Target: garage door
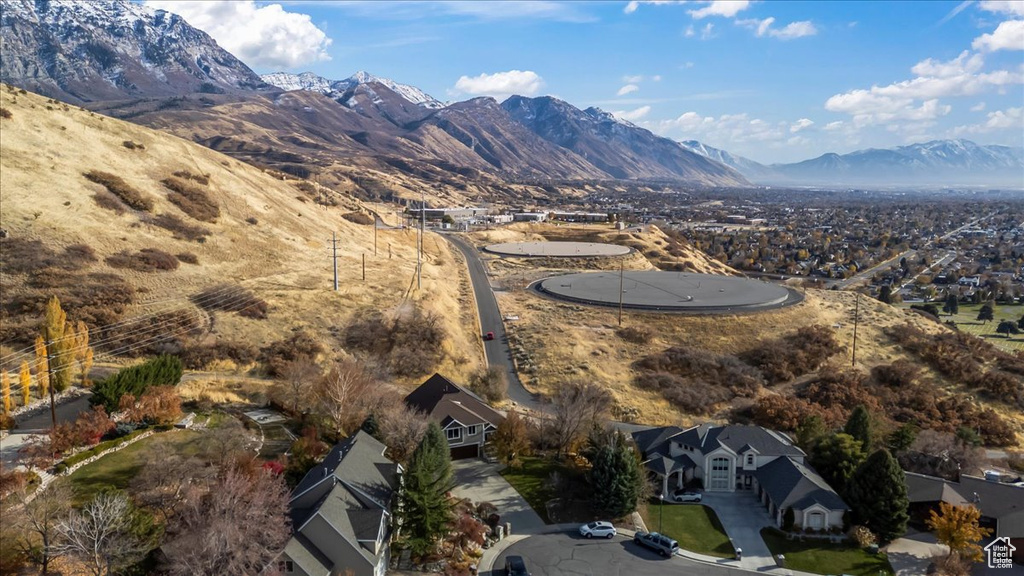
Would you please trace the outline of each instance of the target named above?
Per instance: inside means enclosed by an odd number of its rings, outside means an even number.
[[[472,458],[478,457],[478,451],[479,447],[476,443],[472,445],[453,447],[451,449],[451,458],[454,460]]]

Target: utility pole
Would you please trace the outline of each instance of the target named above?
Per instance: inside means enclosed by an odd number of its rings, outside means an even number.
[[[46,333],[46,343],[45,341],[47,364],[47,371],[49,383],[50,409],[51,413],[52,429],[56,429],[57,423],[55,408],[55,381],[53,371],[53,366],[51,350],[52,346],[52,341],[49,327],[47,327]]]
[[[379,216],[375,213],[374,220],[374,256],[377,256],[377,250],[378,220]]]
[[[365,283],[366,277],[366,257],[365,259],[366,254],[364,252],[362,255],[362,279]]]
[[[338,281],[337,258],[337,248],[336,233],[332,231],[332,239],[333,261],[333,287],[334,291],[338,291],[339,286]]]
[[[856,298],[853,339],[852,352],[852,361],[851,366],[855,368],[856,362],[856,356],[857,336],[859,316],[859,299],[860,293],[855,291]]]
[[[620,277],[619,300],[618,320],[618,324],[621,328],[622,323],[623,301],[623,283],[624,265],[624,261],[620,261]]]
[[[422,271],[423,236],[425,231],[425,196],[423,191],[421,189],[421,222],[419,231],[417,260],[417,290],[421,289]]]

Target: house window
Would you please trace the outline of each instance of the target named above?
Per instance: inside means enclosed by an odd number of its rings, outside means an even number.
[[[472,425],[468,427],[468,433],[466,433],[470,436],[476,435],[478,431],[478,426],[476,425]]]
[[[278,561],[278,571],[285,573],[294,573],[294,566],[293,561],[289,560],[287,561]]]
[[[808,527],[819,530],[823,528],[824,522],[824,515],[819,512],[814,512],[809,515],[808,522]]]
[[[711,462],[711,466],[709,487],[713,490],[725,490],[730,489],[730,463],[728,458],[720,457],[714,458]]]
[[[449,428],[446,432],[448,441],[452,441],[461,440],[462,436],[462,428]]]
[[[754,464],[754,455],[749,453],[746,457],[746,465],[749,466],[753,466]]]

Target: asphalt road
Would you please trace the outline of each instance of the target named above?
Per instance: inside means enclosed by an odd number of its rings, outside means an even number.
[[[484,572],[481,576],[504,576],[505,558],[510,555],[517,555],[523,558],[532,576],[699,576],[704,575],[727,576],[738,576],[751,574],[733,568],[695,562],[681,557],[665,558],[620,536],[609,540],[601,539],[587,540],[574,533],[563,533],[533,536],[514,544],[497,557],[490,573]]]
[[[496,337],[492,340],[483,342],[488,366],[500,366],[506,373],[508,384],[508,398],[520,405],[537,411],[546,411],[547,407],[540,403],[535,395],[526,390],[516,373],[502,317],[483,264],[475,248],[463,239],[454,235],[444,234],[443,236],[457,247],[465,257],[475,295],[481,327],[481,336],[492,331]]]
[[[47,408],[23,418],[16,418],[16,429],[12,431],[16,434],[32,430],[37,432],[44,431],[48,432],[52,426],[51,411]],[[81,412],[86,412],[90,410],[89,399],[92,394],[86,394],[55,406],[57,422],[73,422]]]

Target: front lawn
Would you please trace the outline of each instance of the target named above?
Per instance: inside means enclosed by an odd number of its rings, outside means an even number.
[[[554,497],[547,485],[552,473],[557,470],[557,466],[552,460],[535,456],[534,457],[521,457],[522,466],[518,469],[507,468],[500,473],[503,477],[529,504],[545,523],[550,523],[545,504]]]
[[[701,554],[724,558],[734,558],[735,551],[716,514],[711,508],[696,504],[664,504],[660,503],[649,503],[642,515],[648,530],[662,533],[676,540],[681,548]]]
[[[848,574],[854,576],[877,576],[894,574],[885,553],[871,554],[855,545],[831,543],[827,540],[814,540],[802,542],[795,540],[788,540],[784,534],[775,529],[766,528],[761,531],[762,538],[774,556],[781,554],[785,555],[786,568],[798,571],[803,571],[821,574]]]

